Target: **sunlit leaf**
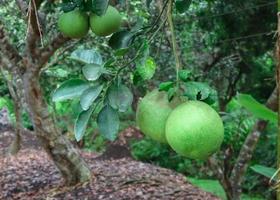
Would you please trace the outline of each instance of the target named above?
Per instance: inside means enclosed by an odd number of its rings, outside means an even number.
[[[274,168],[268,167],[261,165],[255,165],[249,168],[251,168],[251,169],[257,173],[258,173],[270,179],[276,172],[276,169]],[[275,176],[274,180],[275,180],[278,178]]]
[[[156,65],[153,58],[149,57],[143,62],[141,62],[136,64],[136,68],[137,72],[139,75],[143,80],[147,80],[151,79],[154,75],[156,70]]]
[[[174,86],[174,82],[170,81],[166,82],[164,82],[159,85],[159,91],[167,91]]]
[[[260,103],[256,100],[250,95],[246,94],[238,94],[237,97],[237,99],[240,105],[244,107],[255,116],[262,119],[271,121],[272,122],[277,122],[278,119],[277,114],[278,113],[274,112],[268,108],[264,105]]]

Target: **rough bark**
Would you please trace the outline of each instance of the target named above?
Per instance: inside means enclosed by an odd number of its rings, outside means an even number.
[[[18,152],[21,148],[21,142],[22,124],[21,111],[20,106],[18,100],[17,103],[15,103],[14,109],[16,121],[15,130],[15,136],[13,141],[9,147],[9,154],[14,155],[18,153]]]
[[[39,139],[43,147],[47,152],[54,162],[62,174],[67,184],[73,184],[84,181],[88,180],[90,176],[90,172],[86,165],[84,161],[79,155],[79,154],[67,138],[64,137],[61,133],[55,126],[54,121],[48,111],[47,106],[44,101],[38,77],[38,74],[34,74],[31,72],[27,72],[24,76],[23,80],[24,86],[25,98],[30,109],[31,117],[34,127],[37,138]]]
[[[9,39],[5,34],[3,25],[0,19],[0,51],[8,61],[6,69],[14,76],[16,89],[19,93],[21,100],[21,106],[26,105],[28,113],[33,124],[36,136],[54,163],[60,171],[64,179],[66,184],[70,185],[90,179],[91,175],[90,171],[83,159],[67,138],[63,136],[60,130],[58,130],[52,117],[48,110],[48,106],[43,98],[43,94],[39,79],[40,79],[40,72],[45,65],[58,48],[59,49],[68,39],[60,35],[54,39],[47,47],[39,49],[38,45],[40,37],[37,15],[42,0],[34,0],[29,6],[29,16],[31,19],[31,24],[28,30],[25,52],[21,55],[13,46],[9,41]],[[22,1],[18,0],[17,3],[24,15],[26,11],[26,4]]]

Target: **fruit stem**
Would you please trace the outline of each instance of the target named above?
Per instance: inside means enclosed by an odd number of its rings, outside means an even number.
[[[171,34],[172,45],[174,57],[175,57],[175,61],[176,65],[175,64],[176,74],[176,82],[177,90],[179,87],[179,72],[181,64],[180,63],[179,55],[178,50],[178,46],[176,41],[176,37],[174,29],[173,21],[172,16],[172,10],[173,0],[169,0],[168,8],[167,13],[167,18]]]

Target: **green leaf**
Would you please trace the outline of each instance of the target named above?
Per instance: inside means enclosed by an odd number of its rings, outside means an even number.
[[[168,93],[168,100],[171,101],[173,99],[176,92],[177,91],[173,88],[171,88],[169,89],[167,95]]]
[[[191,100],[204,100],[208,98],[212,90],[213,90],[208,84],[200,82],[195,82],[189,81],[191,82],[186,82],[184,86],[184,91],[185,89],[184,95],[188,97]]]
[[[255,165],[249,168],[251,168],[251,169],[257,173],[258,173],[270,179],[276,172],[277,170],[274,168],[267,167],[262,165]],[[278,179],[277,178],[275,175],[274,180]]]
[[[227,199],[226,194],[223,188],[219,182],[218,180],[206,179],[200,179],[189,177],[187,177],[187,180],[191,182],[194,185],[204,190],[205,191],[210,192],[219,197],[223,200]],[[248,197],[248,199],[246,200],[250,200],[249,199]],[[255,199],[253,200],[258,200],[256,199]],[[243,200],[245,200],[244,198]],[[253,199],[250,199],[251,200]]]
[[[82,69],[82,71],[86,79],[90,81],[94,81],[98,79],[102,74],[103,70],[103,67],[101,65],[95,64],[89,64],[85,65]]]
[[[75,9],[78,5],[75,3],[69,2],[71,3],[62,3],[59,5],[61,8],[63,12],[69,12]]]
[[[204,102],[210,105],[211,105],[218,101],[218,98],[217,91],[211,88],[211,91],[209,95],[206,99],[202,100]]]
[[[147,80],[151,79],[154,75],[156,70],[156,65],[153,58],[149,57],[145,60],[145,61],[140,63],[136,63],[136,70],[139,75],[143,80]]]
[[[101,56],[98,52],[94,50],[89,50],[80,49],[73,51],[69,58],[73,60],[75,60],[85,64],[91,64],[102,65],[103,63],[102,57]]]
[[[189,77],[190,79],[191,71],[189,70],[180,70],[179,73],[179,78],[183,81],[185,82],[188,81]]]
[[[71,105],[72,115],[73,118],[77,118],[78,116],[83,110],[80,103],[80,99],[73,99],[75,100],[71,101]]]
[[[104,63],[104,68],[109,67],[116,62],[115,58],[111,58]]]
[[[161,83],[160,83],[159,87],[159,91],[167,91],[174,86],[174,82],[170,81],[165,82]]]
[[[61,84],[54,92],[52,98],[52,99],[54,102],[67,100],[69,99],[73,99],[80,96],[85,90],[89,88],[89,84],[85,81],[80,79],[70,79]]]
[[[246,94],[238,94],[237,97],[237,99],[240,105],[244,107],[255,116],[262,119],[271,121],[276,123],[278,119],[277,114],[278,113],[274,112],[268,108],[264,105],[260,103],[256,100],[250,95]]]
[[[5,98],[4,97],[0,97],[0,110],[4,108],[6,106],[7,102]]]
[[[80,103],[83,110],[88,110],[89,108],[97,98],[101,92],[103,88],[103,85],[97,85],[92,87],[91,87],[84,91],[82,95],[81,96]]]
[[[133,99],[133,95],[129,89],[129,88],[124,85],[120,84],[120,85],[115,84],[111,86],[108,91],[108,98],[110,106],[120,112],[125,112],[131,106]]]
[[[150,7],[152,0],[146,0],[146,7],[149,8],[150,8]]]
[[[6,97],[0,97],[0,110],[4,108],[7,108],[9,112],[9,113],[13,113],[14,111],[14,107],[13,102],[10,98]]]
[[[116,50],[118,49],[122,49],[126,48],[130,46],[132,40],[133,34],[126,30],[122,30],[124,31],[121,31],[114,33],[111,37],[109,41],[109,46],[112,48]]]
[[[94,109],[94,107],[92,107],[92,108],[86,111],[81,112],[75,122],[74,131],[75,135],[75,139],[78,141],[80,141],[84,135],[90,118],[92,113]]]
[[[101,16],[105,14],[108,7],[109,0],[92,0],[92,7],[91,11],[95,14],[99,16]]]
[[[179,13],[183,13],[187,11],[189,8],[192,2],[192,0],[176,0],[175,4],[176,6],[176,8]]]
[[[112,108],[111,106],[107,105],[105,106],[104,106],[98,115],[97,119],[97,123],[99,128],[100,133],[106,138],[112,141],[116,139],[119,128],[119,124],[120,124],[118,115],[117,111]]]
[[[114,53],[115,56],[123,56],[127,54],[129,50],[129,48],[123,48],[116,50]]]
[[[139,53],[140,61],[137,62],[141,62],[139,63],[144,62],[145,62],[148,57],[149,57],[150,51],[150,46],[148,41],[146,40],[143,41],[143,46],[140,48]]]

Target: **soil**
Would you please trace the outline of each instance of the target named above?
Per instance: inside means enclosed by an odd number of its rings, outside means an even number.
[[[181,200],[213,200],[220,199],[209,193],[203,191],[189,183],[184,176],[171,170],[162,168],[149,164],[133,160],[127,152],[129,150],[125,139],[135,137],[141,137],[135,129],[130,128],[122,133],[119,140],[111,145],[109,145],[110,151],[106,151],[104,156],[96,153],[79,151],[87,162],[92,170],[92,177],[91,181],[71,187],[67,187],[63,185],[63,181],[59,173],[45,152],[43,151],[31,132],[26,131],[23,135],[23,139],[22,148],[17,155],[13,156],[7,154],[7,146],[11,143],[13,136],[13,132],[11,128],[7,128],[0,127],[0,199],[6,200],[13,199],[31,200],[36,199],[58,199],[77,200],[81,199],[104,200],[110,199],[115,200],[144,199],[151,200],[155,199],[166,200],[172,199]],[[117,156],[119,148],[123,148],[122,156]]]

